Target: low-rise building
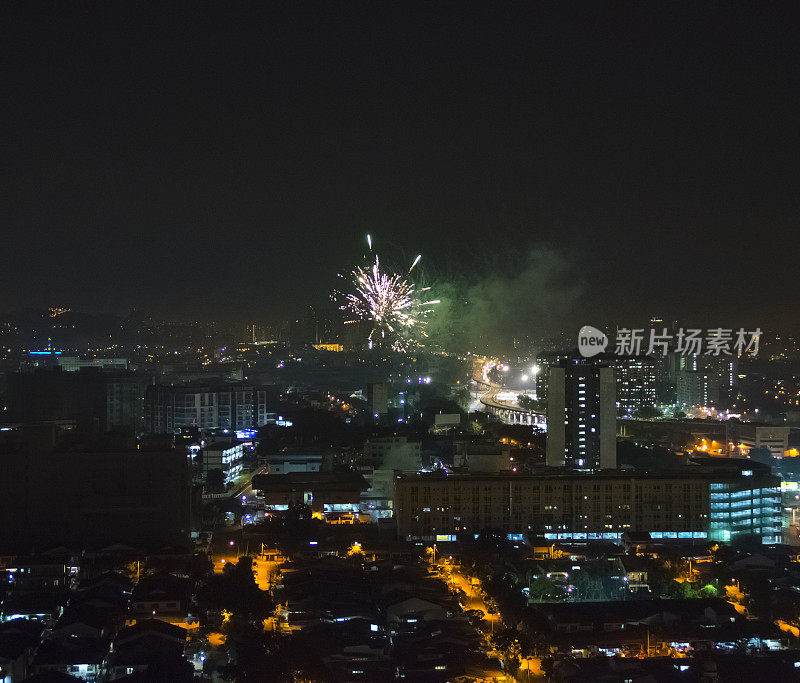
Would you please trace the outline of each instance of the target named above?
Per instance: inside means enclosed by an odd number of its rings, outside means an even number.
[[[726,459],[701,459],[703,463],[663,472],[602,471],[591,475],[563,469],[547,469],[538,474],[430,474],[402,475],[396,480],[395,513],[400,538],[432,541],[454,540],[458,534],[476,534],[485,529],[498,530],[516,541],[526,534],[561,540],[621,540],[622,534],[631,531],[647,531],[654,540],[729,540],[745,534],[758,536],[765,543],[779,542],[781,533],[780,480],[769,473],[769,468],[751,461]]]
[[[107,680],[113,681],[133,673],[141,673],[150,670],[164,674],[166,667],[173,667],[177,669],[182,662],[186,639],[186,630],[158,619],[146,619],[119,632],[113,643],[104,667],[107,672]]]
[[[751,450],[764,448],[769,450],[772,456],[779,459],[784,457],[789,448],[788,440],[791,427],[785,426],[759,425],[748,423],[735,424],[733,437],[740,456],[747,457]]]
[[[395,493],[394,484],[396,476],[396,471],[392,469],[371,469],[363,473],[368,487],[362,494],[360,509],[361,513],[369,515],[372,522],[377,522],[381,519],[388,519],[393,516],[394,498]]]
[[[0,625],[0,680],[5,683],[24,680],[29,674],[32,661],[43,631],[43,625],[36,621],[25,619],[16,619],[10,622]]]
[[[15,594],[39,591],[60,590],[73,587],[76,581],[80,567],[79,558],[71,552],[66,549],[62,552],[58,551],[43,554],[33,557],[18,557],[2,566],[2,571],[7,573],[10,586]]]
[[[268,469],[268,473],[278,475],[298,472],[307,473],[318,472],[330,470],[330,459],[324,452],[312,452],[296,450],[285,450],[278,453],[269,455],[267,459]]]
[[[53,627],[63,613],[65,605],[68,599],[67,591],[42,591],[44,592],[27,593],[23,595],[11,595],[4,598],[0,607],[0,622],[8,622],[21,619],[25,620],[38,621],[48,628]]]
[[[66,372],[74,372],[78,371],[82,368],[102,368],[128,370],[128,360],[125,358],[100,358],[84,359],[74,356],[62,356],[57,357],[56,363]]]
[[[361,475],[352,472],[310,473],[301,473],[297,472],[283,475],[265,474],[254,475],[252,479],[252,488],[259,495],[263,496],[267,510],[275,511],[288,510],[290,505],[304,504],[310,506],[313,511],[323,513],[345,513],[358,514],[361,492],[367,489],[367,483]]]
[[[133,591],[130,602],[130,617],[127,625],[133,625],[145,620],[157,619],[167,623],[187,629],[197,624],[196,619],[189,613],[190,593],[189,583],[185,580],[170,574],[161,573],[141,580]]]
[[[97,682],[102,674],[102,666],[108,652],[109,646],[107,641],[94,638],[75,637],[66,639],[52,639],[44,641],[37,651],[31,666],[33,674],[60,673],[67,674],[91,683]]]
[[[392,436],[367,439],[364,445],[364,460],[377,468],[400,470],[418,470],[421,466],[421,443],[417,441],[410,441],[404,436]]]
[[[206,446],[201,450],[202,476],[203,480],[207,481],[209,471],[218,470],[222,471],[225,484],[232,483],[242,472],[245,452],[243,443],[224,441],[217,441]]]
[[[621,557],[616,559],[619,568],[621,579],[627,592],[634,593],[650,593],[650,588],[648,581],[648,564],[643,558],[637,557]]]
[[[466,468],[471,473],[497,473],[504,471],[511,473],[516,465],[509,448],[502,448],[495,444],[485,444],[464,443],[456,445],[459,451],[454,455],[454,467]]]
[[[651,599],[580,603],[538,603],[526,617],[523,628],[536,637],[545,638],[552,650],[579,657],[630,655],[662,656],[689,655],[694,652],[716,650],[726,652],[737,649],[760,652],[787,648],[787,638],[772,624],[744,619],[725,599],[709,598],[689,600],[658,600]]]

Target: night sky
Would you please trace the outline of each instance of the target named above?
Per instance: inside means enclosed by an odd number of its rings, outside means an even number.
[[[292,315],[305,304],[324,300],[338,273],[362,255],[364,233],[371,232],[381,252],[405,259],[421,251],[433,279],[512,277],[541,249],[563,260],[561,278],[579,283],[578,316],[637,322],[657,313],[715,324],[797,325],[797,265],[800,218],[800,39],[794,7],[768,3],[349,3],[4,2],[0,7],[2,184],[0,194],[0,311],[51,304],[125,314],[132,305],[168,317],[264,318]],[[557,307],[559,292],[518,291],[520,299],[550,296]]]

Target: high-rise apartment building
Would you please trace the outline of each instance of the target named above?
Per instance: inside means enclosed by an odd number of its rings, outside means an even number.
[[[573,357],[550,369],[547,409],[547,434],[546,461],[549,466],[560,467],[564,466],[587,471],[612,468],[616,468],[616,393],[614,369],[594,359]]]
[[[649,356],[635,355],[630,356],[606,354],[602,357],[604,362],[614,369],[616,384],[616,404],[618,412],[623,415],[636,416],[642,409],[651,408],[656,404],[656,382],[655,359]]]
[[[367,408],[370,414],[377,418],[381,416],[385,416],[388,412],[388,408],[390,391],[390,386],[388,382],[370,382],[367,387]]]
[[[694,355],[677,355],[676,376],[677,403],[685,408],[700,407],[723,407],[728,404],[736,381],[736,359],[730,356]]]
[[[145,402],[145,426],[148,433],[173,434],[189,428],[211,429],[216,428],[247,429],[260,427],[268,422],[267,391],[263,386],[244,384],[191,385],[169,386],[157,385],[148,387]]]
[[[24,423],[51,421],[73,421],[79,429],[89,432],[103,432],[115,430],[124,430],[134,434],[142,431],[144,418],[144,396],[148,381],[147,377],[130,371],[88,367],[72,370],[57,367],[49,369],[37,368],[31,371],[7,373],[7,396],[9,411],[5,417],[8,421]]]
[[[566,360],[574,355],[565,351],[563,352],[547,352],[539,353],[536,357],[536,364],[539,370],[536,376],[536,395],[538,400],[542,402],[546,402],[548,397],[549,389],[550,372],[551,368],[561,366]]]

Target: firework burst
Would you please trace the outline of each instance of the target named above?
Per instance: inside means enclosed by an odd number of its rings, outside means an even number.
[[[373,263],[356,268],[351,272],[353,291],[344,296],[344,301],[340,308],[354,317],[350,322],[369,321],[372,326],[368,336],[368,343],[370,348],[376,343],[387,343],[396,351],[405,351],[420,345],[422,339],[427,336],[425,332],[426,317],[438,300],[426,300],[425,293],[431,288],[419,286],[408,276],[421,259],[421,255],[416,257],[406,275],[382,271],[379,257],[375,255]],[[367,242],[371,252],[372,244],[371,237],[367,235]]]

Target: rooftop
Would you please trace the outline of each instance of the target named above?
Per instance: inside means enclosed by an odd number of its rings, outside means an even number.
[[[553,467],[543,467],[530,474],[505,472],[495,473],[453,473],[442,471],[426,473],[408,473],[399,475],[400,481],[417,479],[429,481],[442,480],[485,481],[536,481],[544,479],[561,480],[572,480],[579,479],[589,481],[623,479],[663,480],[674,479],[741,479],[746,471],[751,471],[753,476],[772,476],[769,467],[748,459],[720,458],[694,458],[694,464],[667,469],[646,471],[638,470],[604,469],[589,474],[572,469]]]

